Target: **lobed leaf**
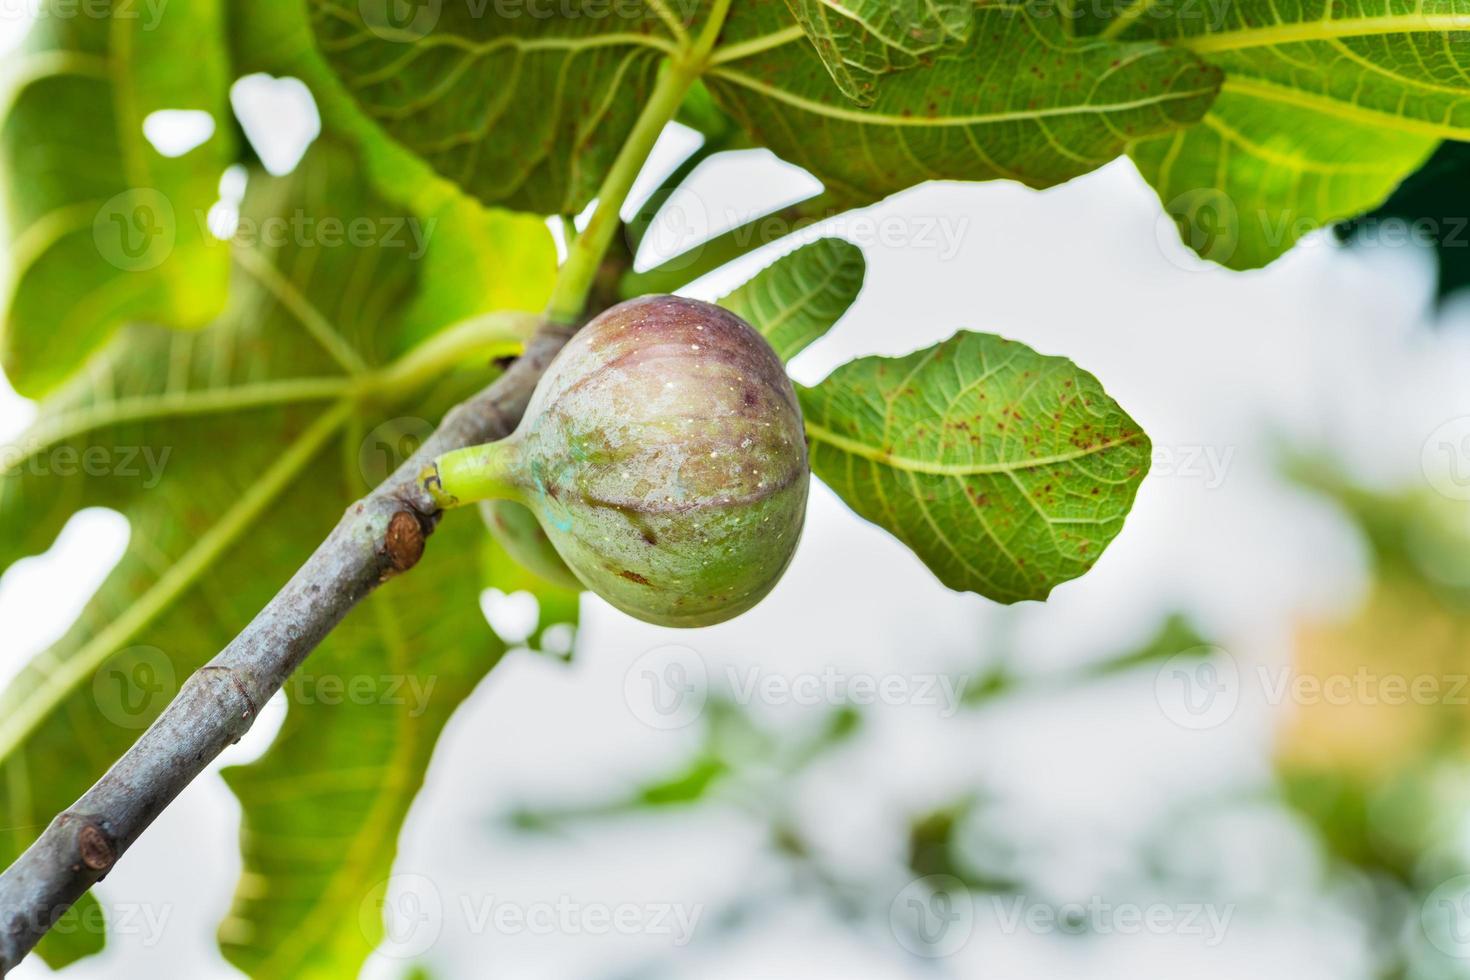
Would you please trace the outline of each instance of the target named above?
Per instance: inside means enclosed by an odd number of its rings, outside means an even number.
[[[1043,356],[1019,343],[984,334],[963,332],[938,345],[902,358],[868,357],[846,364],[814,388],[799,388],[810,445],[813,471],[862,516],[896,535],[950,588],[976,592],[1001,602],[1046,598],[1055,586],[1085,573],[1120,530],[1150,463],[1151,443],[1135,422],[1104,392],[1097,380],[1064,358]]]
[[[783,360],[789,360],[825,334],[845,315],[861,291],[865,274],[865,262],[861,248],[838,238],[825,238],[787,254],[718,302],[761,332]]]
[[[318,47],[364,112],[396,140],[481,201],[544,214],[577,214],[591,201],[651,91],[662,58],[677,47],[675,33],[690,29],[664,2],[610,4],[605,0],[565,0],[553,17],[530,10],[456,1],[418,6],[404,25],[380,22],[368,14],[392,5],[359,3],[354,0],[306,0]]]
[[[229,269],[226,251],[212,247],[204,217],[218,198],[219,180],[235,154],[227,98],[228,77],[220,0],[202,0],[155,11],[136,4],[113,17],[112,0],[91,4],[84,16],[65,0],[46,0],[23,49],[0,67],[0,169],[6,176],[0,211],[11,267],[0,275],[0,362],[15,389],[34,398],[57,387],[126,321],[145,320],[183,328],[201,327],[219,312]],[[210,139],[180,156],[167,158],[145,138],[143,123],[153,112],[186,109],[210,114],[216,127]]]
[[[0,696],[0,769],[8,791],[0,863],[8,863],[123,752],[196,668],[235,637],[337,522],[342,508],[395,464],[405,421],[423,431],[458,398],[485,381],[484,370],[442,380],[431,394],[363,401],[350,398],[352,387],[387,363],[408,337],[446,326],[461,309],[458,297],[429,297],[423,272],[432,264],[389,231],[418,216],[363,184],[353,151],[328,137],[318,142],[292,176],[276,180],[253,174],[235,246],[215,245],[235,267],[228,308],[215,324],[193,335],[143,325],[126,328],[88,370],[42,403],[35,427],[0,453],[0,568],[47,548],[67,519],[83,507],[108,506],[126,515],[132,531],[126,555],[65,636],[26,666]],[[235,779],[245,804],[246,871],[227,935],[230,960],[267,976],[352,974],[376,941],[341,905],[343,893],[365,894],[388,872],[399,827],[441,720],[492,664],[501,651],[477,610],[475,576],[455,561],[453,534],[444,534],[443,563],[431,555],[411,579],[390,584],[319,649],[305,669],[340,678],[437,677],[432,703],[415,718],[404,704],[326,704],[318,687],[296,699],[283,744]],[[497,295],[534,308],[548,294],[556,257],[540,220],[485,213],[482,238],[452,246],[444,229],[429,238],[429,248],[478,249],[522,272],[521,278],[492,286]],[[343,850],[316,851],[306,817],[293,838],[276,825],[271,800],[291,795],[301,812],[330,813]],[[369,221],[379,232],[368,245],[314,238],[305,220]],[[421,588],[453,598],[437,611],[444,627],[423,625]],[[434,644],[422,663],[406,668],[398,636]],[[281,854],[317,852],[284,875],[256,846]],[[296,220],[282,240],[246,233],[270,218]],[[291,733],[310,726],[310,750]]]
[[[981,3],[968,42],[931,55],[925,68],[891,76],[880,86],[870,108],[855,107],[833,87],[820,57],[791,30],[781,0],[750,0],[735,7],[706,82],[714,96],[757,141],[821,178],[834,202],[851,206],[869,203],[930,179],[1013,179],[1040,189],[1093,170],[1124,152],[1129,142],[1166,133],[1200,119],[1216,94],[1220,73],[1189,53],[1153,43],[1123,43],[1070,37],[1052,3]]]
[[[1193,229],[1192,206],[1204,200],[1228,219],[1223,235],[1204,235],[1190,242],[1207,256],[1236,269],[1260,267],[1286,251],[1303,233],[1377,207],[1405,176],[1417,170],[1441,139],[1470,139],[1470,0],[1240,0],[1211,9],[1189,0],[1138,0],[1101,23],[1082,20],[1082,28],[1121,38],[1161,40],[1192,50],[1227,73],[1220,97],[1200,127],[1138,143],[1129,152],[1188,234]]]

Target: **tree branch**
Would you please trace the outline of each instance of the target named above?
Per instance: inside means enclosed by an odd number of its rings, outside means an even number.
[[[440,517],[436,505],[418,485],[419,471],[444,452],[505,438],[520,420],[535,385],[574,328],[546,324],[530,339],[522,356],[490,387],[451,411],[419,451],[378,488],[348,509],[341,522],[280,592],[222,652],[192,675],[164,712],[115,765],[66,812],[61,814],[0,878],[0,977],[18,964],[66,910],[109,871],[150,824],[209,763],[251,729],[259,710],[343,618],[384,581],[416,566]]]

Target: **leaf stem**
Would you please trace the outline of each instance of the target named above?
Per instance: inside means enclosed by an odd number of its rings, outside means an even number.
[[[541,320],[536,314],[517,311],[499,311],[463,321],[432,337],[384,369],[365,378],[360,389],[361,394],[403,397],[435,380],[455,364],[473,355],[489,356],[518,353],[534,333]]]
[[[731,142],[728,136],[712,137],[708,138],[665,178],[639,209],[638,213],[627,223],[629,249],[635,254],[666,203],[704,161],[727,148]]]
[[[823,219],[826,215],[827,195],[823,193],[760,216],[693,247],[644,272],[628,272],[619,284],[619,295],[625,299],[652,293],[670,293],[742,257]]]
[[[562,267],[545,314],[547,322],[565,325],[576,323],[583,314],[604,257],[621,222],[621,209],[664,128],[675,118],[686,95],[704,71],[730,9],[731,0],[715,0],[708,18],[693,46],[666,61],[648,101],[601,186],[596,207],[587,227],[569,246],[567,260]]]

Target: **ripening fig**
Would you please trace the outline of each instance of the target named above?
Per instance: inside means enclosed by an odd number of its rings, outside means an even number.
[[[719,623],[752,607],[771,590],[791,560],[803,523],[810,476],[799,404],[781,361],[763,337],[737,316],[716,306],[675,296],[636,299],[608,310],[577,333],[546,370],[515,433],[499,442],[446,454],[425,472],[422,482],[442,507],[495,498],[517,501],[530,508],[566,565],[584,585],[627,613],[659,625],[694,627]]]

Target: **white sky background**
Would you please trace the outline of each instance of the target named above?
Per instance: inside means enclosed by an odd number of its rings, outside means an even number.
[[[792,366],[807,384],[856,355],[910,352],[966,327],[1003,334],[1092,370],[1162,450],[1124,531],[1090,575],[1059,589],[1050,603],[1009,609],[944,590],[912,555],[818,488],[796,564],[770,601],[731,624],[687,634],[638,624],[589,598],[575,667],[512,655],[452,722],[404,837],[398,872],[428,877],[448,907],[491,894],[501,901],[681,902],[708,906],[784,873],[738,805],[529,842],[498,829],[494,819],[516,803],[602,799],[677,765],[695,746],[695,730],[658,732],[636,719],[622,697],[627,666],[646,650],[673,642],[694,647],[713,671],[896,673],[977,669],[1008,635],[1026,670],[1044,671],[1119,651],[1151,634],[1165,612],[1188,611],[1244,662],[1277,662],[1292,619],[1351,607],[1365,579],[1360,543],[1332,510],[1275,477],[1272,450],[1280,442],[1332,450],[1364,478],[1388,486],[1422,483],[1421,447],[1441,422],[1470,413],[1470,349],[1463,312],[1437,330],[1427,327],[1428,264],[1406,250],[1348,254],[1319,237],[1263,273],[1236,275],[1197,262],[1174,238],[1155,197],[1126,161],[1045,194],[1004,183],[924,186],[864,214],[918,232],[920,218],[959,233],[952,250],[861,239],[870,266],[864,295],[842,324]],[[1226,726],[1187,733],[1162,718],[1148,677],[1021,701],[974,718],[941,720],[923,708],[875,708],[860,743],[821,768],[789,805],[832,857],[863,881],[894,882],[907,813],[985,785],[1015,811],[1010,826],[1051,857],[1055,895],[1116,894],[1133,861],[1133,840],[1169,806],[1265,778],[1271,719],[1248,700]],[[812,900],[783,905],[738,938],[673,950],[660,937],[486,935],[452,912],[427,958],[444,976],[601,977],[656,961],[672,976],[842,978],[1144,976],[1339,978],[1364,975],[1361,940],[1333,903],[1309,903],[1313,856],[1297,835],[1247,811],[1213,829],[1231,885],[1246,892],[1298,890],[1311,910],[1234,923],[1225,943],[1206,949],[1192,939],[1007,935],[983,925],[964,951],[934,964],[909,958],[886,934],[850,931]],[[109,905],[144,904],[168,917],[162,937],[118,935],[104,955],[68,971],[76,977],[233,976],[212,943],[239,871],[237,806],[216,775],[205,776],[171,809],[98,890]],[[126,543],[126,525],[114,514],[79,514],[50,553],[19,564],[0,578],[0,679],[61,633]],[[708,163],[672,205],[673,230],[729,225],[805,192],[811,179],[756,151]],[[34,410],[0,383],[0,442],[21,432]],[[770,255],[690,291],[710,299],[738,283]],[[759,707],[771,725],[800,725],[812,716],[797,706]],[[258,755],[273,726],[265,723],[226,762]],[[380,956],[366,974],[396,978],[404,961]],[[16,32],[18,21],[0,18],[0,58]],[[861,238],[870,227],[840,218],[831,230]],[[666,166],[687,136],[673,134],[660,148]],[[48,972],[33,962],[15,974],[25,980]]]

